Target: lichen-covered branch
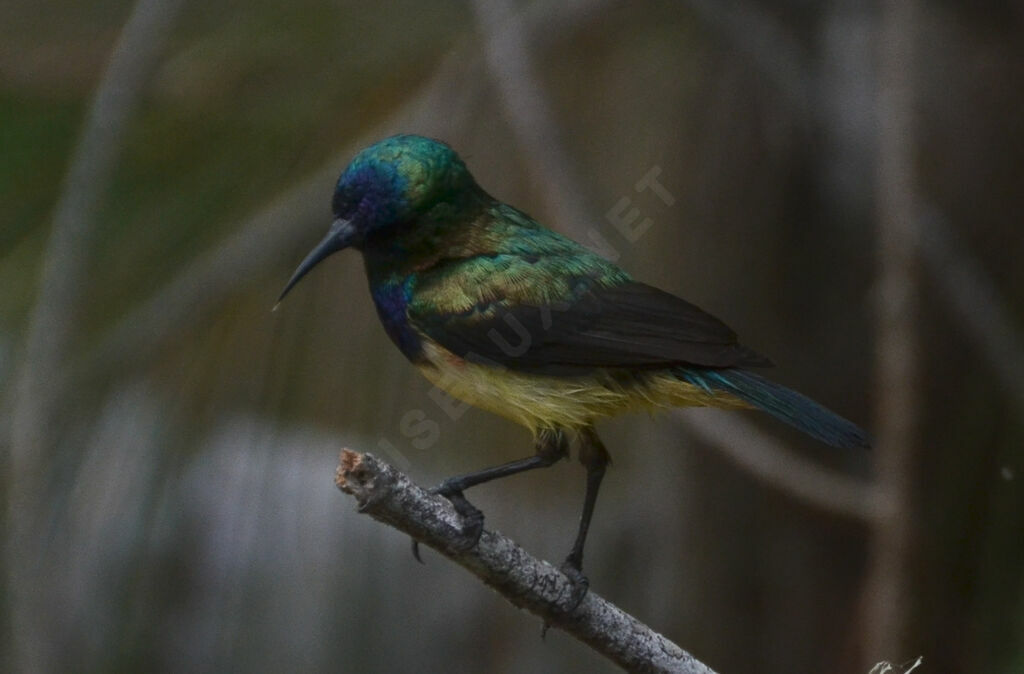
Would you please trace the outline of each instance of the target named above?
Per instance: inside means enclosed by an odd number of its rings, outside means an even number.
[[[530,555],[513,541],[499,533],[485,530],[477,544],[471,550],[460,549],[460,519],[449,502],[416,485],[405,475],[373,455],[343,450],[335,481],[341,490],[355,497],[360,511],[409,535],[464,567],[497,591],[513,604],[539,616],[549,625],[567,632],[628,671],[694,674],[714,674],[712,670],[675,644],[593,592],[589,592],[575,609],[567,610],[574,590],[571,582],[555,567]]]

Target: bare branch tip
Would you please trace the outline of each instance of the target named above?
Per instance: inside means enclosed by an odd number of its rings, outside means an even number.
[[[336,470],[335,479],[336,486],[342,491],[349,494],[354,494],[352,482],[354,480],[358,484],[364,484],[366,475],[364,469],[364,455],[345,448],[340,452],[339,464]]]

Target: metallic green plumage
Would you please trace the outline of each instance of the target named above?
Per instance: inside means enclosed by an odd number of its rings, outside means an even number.
[[[609,456],[593,429],[596,420],[625,412],[677,406],[757,407],[819,439],[837,446],[868,446],[865,432],[805,397],[748,370],[770,364],[766,358],[739,344],[731,328],[689,302],[635,280],[615,265],[541,225],[517,209],[497,201],[476,184],[463,162],[445,143],[407,134],[387,139],[359,153],[339,179],[332,205],[336,218],[324,240],[301,262],[281,297],[318,262],[339,249],[354,247],[362,252],[372,297],[387,334],[428,379],[454,396],[528,427],[536,436],[536,455],[500,466],[446,480],[436,491],[450,499],[464,519],[466,544],[473,545],[482,533],[483,515],[466,500],[462,491],[479,483],[552,464],[567,453],[567,433],[579,437],[579,457],[587,470],[587,488],[578,534],[563,569],[576,586],[575,603],[581,600],[588,584],[581,571],[584,542]]]
[[[616,266],[572,241],[539,225],[523,213],[507,205],[494,203],[488,206],[448,242],[440,244],[441,255],[430,265],[414,271],[415,284],[408,308],[410,321],[435,313],[474,313],[482,317],[493,317],[497,310],[523,304],[539,306],[574,301],[586,284],[607,286],[630,281],[630,276]]]
[[[633,280],[625,271],[573,241],[542,226],[522,212],[493,198],[477,184],[461,159],[448,145],[422,137],[405,135],[386,139],[359,153],[339,179],[333,204],[337,219],[328,236],[299,268],[286,290],[326,255],[350,245],[362,251],[373,298],[386,331],[406,356],[435,381],[454,381],[452,392],[480,406],[500,412],[509,396],[535,410],[508,415],[534,429],[563,426],[584,427],[601,417],[636,408],[678,405],[757,406],[825,441],[842,445],[867,445],[864,432],[811,401],[761,377],[744,375],[745,368],[769,365],[768,359],[741,345],[727,325],[686,301]]]

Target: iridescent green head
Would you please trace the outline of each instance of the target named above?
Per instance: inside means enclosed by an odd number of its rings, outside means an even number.
[[[460,191],[472,186],[473,180],[464,163],[447,144],[417,135],[400,135],[385,139],[365,149],[356,156],[339,178],[333,200],[333,210],[336,217],[357,222],[365,236],[373,236],[376,232],[398,225],[404,224]]]
[[[398,135],[383,140],[361,151],[339,177],[332,203],[335,219],[327,235],[296,270],[281,296],[285,295],[295,283],[319,262],[334,252],[350,247],[360,249],[378,237],[386,237],[416,222],[418,218],[439,204],[450,202],[461,193],[478,189],[464,163],[452,149],[443,142],[415,135]]]

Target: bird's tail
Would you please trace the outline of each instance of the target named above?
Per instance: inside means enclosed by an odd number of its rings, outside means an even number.
[[[871,441],[867,433],[857,426],[820,405],[804,395],[743,369],[710,369],[692,370],[688,369],[678,373],[681,378],[692,384],[705,388],[727,392],[789,424],[815,438],[832,446],[845,448],[858,447],[870,447]]]

